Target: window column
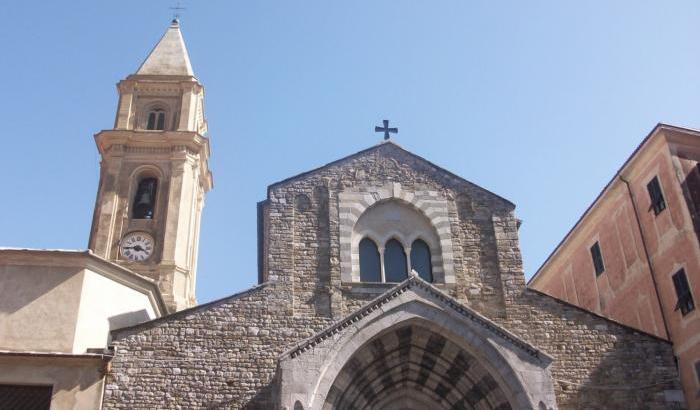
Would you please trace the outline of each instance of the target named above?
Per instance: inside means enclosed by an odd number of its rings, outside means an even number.
[[[385,258],[385,246],[381,246],[379,249],[380,259],[380,273],[381,275],[380,280],[383,284],[384,283],[386,282],[385,261],[384,256]]]

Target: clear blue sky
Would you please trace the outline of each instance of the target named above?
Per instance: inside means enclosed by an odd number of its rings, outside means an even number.
[[[700,2],[696,1],[368,1],[188,1],[181,24],[195,72],[205,85],[215,187],[207,196],[201,231],[198,297],[200,303],[235,292],[256,283],[256,202],[265,198],[266,185],[378,143],[373,127],[386,117],[401,130],[395,140],[406,148],[516,203],[526,275],[530,277],[635,147],[658,121],[700,128]],[[5,2],[0,9],[0,74],[3,80],[0,104],[4,151],[0,181],[0,246],[51,248],[86,248],[97,184],[99,158],[91,135],[113,125],[117,97],[114,84],[135,70],[169,24],[171,1],[149,0],[47,2],[27,1]]]

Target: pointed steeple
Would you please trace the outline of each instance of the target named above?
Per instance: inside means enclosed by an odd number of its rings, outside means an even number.
[[[178,20],[174,19],[165,33],[136,72],[137,75],[165,75],[188,76],[194,76],[188,53],[183,39]]]

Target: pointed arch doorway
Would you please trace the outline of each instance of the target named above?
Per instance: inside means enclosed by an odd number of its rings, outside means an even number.
[[[444,336],[416,323],[397,326],[362,346],[343,367],[333,383],[326,398],[323,409],[345,410],[356,409],[417,410],[424,409],[438,410],[463,409],[506,410],[512,409],[506,394],[493,377],[478,361],[474,356]]]
[[[413,276],[340,321],[300,343],[280,356],[275,386],[278,408],[288,410],[365,409],[412,410],[421,409],[436,410],[449,409],[517,410],[556,409],[556,400],[549,367],[553,361],[552,357],[466,306],[461,304],[417,276]]]

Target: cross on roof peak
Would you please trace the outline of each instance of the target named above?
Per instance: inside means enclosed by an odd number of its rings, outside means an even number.
[[[377,126],[375,126],[375,132],[383,132],[384,134],[384,140],[389,140],[390,138],[390,133],[394,134],[398,133],[398,128],[390,128],[389,125],[389,120],[383,120],[383,127]]]

